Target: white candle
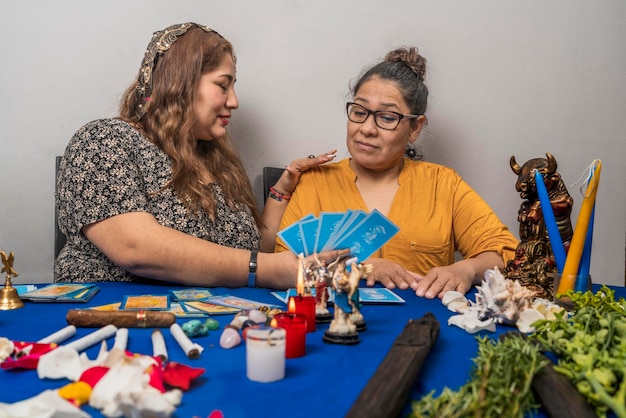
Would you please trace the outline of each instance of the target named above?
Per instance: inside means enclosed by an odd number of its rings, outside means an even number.
[[[70,348],[80,352],[93,345],[114,335],[117,331],[117,327],[113,325],[109,324],[83,337],[78,340],[69,343],[64,346]]]
[[[161,358],[162,361],[165,362],[168,360],[168,355],[166,346],[163,335],[160,330],[156,329],[152,332],[152,336],[151,336],[153,347],[153,356]]]
[[[39,340],[38,343],[45,344],[56,343],[58,344],[74,336],[76,332],[76,328],[73,324],[61,329],[50,335]]]
[[[285,374],[285,340],[286,332],[283,328],[264,327],[260,328],[252,328],[247,331],[246,340],[246,353],[247,375],[248,379],[258,382],[271,382],[283,379]]]
[[[117,330],[113,347],[125,351],[127,347],[128,335],[128,329],[126,328],[121,328]]]
[[[180,326],[176,322],[170,326],[170,331],[180,346],[186,354],[188,358],[198,358],[203,350],[203,347],[196,343],[193,343],[186,335]]]

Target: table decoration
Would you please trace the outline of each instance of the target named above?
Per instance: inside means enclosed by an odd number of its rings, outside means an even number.
[[[172,335],[188,358],[193,359],[198,358],[204,349],[201,345],[193,342],[187,337],[181,328],[176,322],[170,326],[170,331]]]
[[[152,330],[151,338],[153,350],[152,349],[153,356],[158,357],[164,363],[168,361],[168,356],[166,344],[162,332],[158,329]]]
[[[363,417],[374,418],[384,418],[398,416],[409,398],[410,391],[423,365],[439,335],[440,325],[432,313],[428,313],[418,320],[410,320],[405,326],[402,332],[396,339],[383,360],[348,412],[345,418],[359,418]]]
[[[118,328],[116,326],[109,324],[77,340],[71,342],[64,345],[64,347],[73,349],[79,353],[92,346],[116,334]]]
[[[76,327],[73,325],[69,325],[41,339],[36,342],[43,344],[51,343],[55,343],[59,344],[64,341],[74,336],[76,332]]]
[[[137,327],[146,328],[151,328],[170,327],[176,320],[176,316],[170,312],[164,312],[144,310],[130,311],[102,311],[87,309],[70,309],[66,315],[66,320],[68,324],[78,327],[99,327],[107,325],[114,325],[121,328],[133,328]]]
[[[285,366],[286,332],[283,328],[266,327],[253,328],[248,331],[246,341],[246,375],[249,380],[265,383],[277,381],[283,379],[285,375]]]
[[[602,164],[601,160],[595,160],[590,167],[590,176],[574,232],[563,270],[561,280],[558,287],[558,294],[564,294],[567,290],[574,289],[575,285],[575,278],[578,271],[588,230],[590,226],[591,215],[594,208],[601,174]]]
[[[312,293],[311,288],[305,286],[305,271],[304,258],[302,254],[299,254],[298,259],[297,281],[296,286],[297,296],[291,296],[289,299],[288,306],[293,303],[294,308],[294,313],[304,315],[306,319],[307,332],[316,332],[316,300]]]
[[[14,253],[10,252],[8,256],[4,251],[0,251],[0,254],[3,266],[0,272],[6,273],[4,287],[0,291],[0,310],[9,310],[18,309],[24,306],[24,305],[18,294],[17,290],[12,285],[11,278],[19,275],[13,267],[14,259]]]
[[[113,347],[121,350],[124,351],[126,350],[128,341],[128,329],[126,328],[119,328],[116,332]]]
[[[271,325],[274,327],[285,329],[286,333],[286,358],[292,358],[301,357],[306,354],[306,348],[307,320],[305,316],[295,312],[295,300],[291,299],[289,305],[288,312],[278,313],[274,315]]]

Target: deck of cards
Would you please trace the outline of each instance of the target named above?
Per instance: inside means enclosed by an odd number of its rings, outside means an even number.
[[[349,249],[353,257],[357,258],[359,262],[363,261],[373,255],[399,231],[398,227],[376,209],[369,213],[361,210],[349,210],[345,212],[322,212],[319,217],[308,215],[291,225],[278,232],[278,235],[292,252],[306,256],[325,251],[334,250]]]

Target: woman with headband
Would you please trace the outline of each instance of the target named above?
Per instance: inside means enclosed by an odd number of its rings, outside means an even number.
[[[257,210],[249,180],[230,140],[227,128],[233,111],[240,106],[234,89],[236,79],[235,54],[229,41],[209,27],[185,22],[155,33],[146,51],[137,80],[127,89],[122,99],[119,117],[93,121],[80,128],[67,145],[57,179],[57,201],[60,228],[68,240],[55,263],[55,282],[125,281],[152,279],[196,286],[205,286],[289,288],[296,285],[297,257],[290,253],[273,253],[276,231],[289,196],[294,190],[303,171],[334,159],[333,152],[292,161],[273,188],[262,213]],[[328,262],[337,258],[338,251],[320,255]]]

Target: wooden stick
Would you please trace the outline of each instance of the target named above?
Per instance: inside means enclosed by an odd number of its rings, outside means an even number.
[[[431,312],[424,315],[421,319],[409,321],[400,335],[395,341],[373,376],[370,380],[348,412],[346,418],[359,418],[363,417],[374,418],[386,418],[399,416],[408,399],[414,382],[418,375],[425,360],[438,337],[440,328],[439,323]]]
[[[544,355],[540,354],[541,358],[550,361],[547,365],[534,375],[531,385],[533,391],[536,397],[549,417],[554,418],[592,418],[597,417],[596,413],[574,386],[567,377],[555,371],[552,362]],[[520,337],[526,339],[527,335],[514,331],[499,335],[499,339]]]
[[[536,396],[547,413],[550,418],[593,418],[597,416],[594,410],[572,384],[567,377],[555,371],[552,364],[550,363],[535,375],[532,382],[532,389]]]
[[[74,309],[67,312],[66,319],[69,324],[78,327],[101,327],[110,324],[120,328],[136,328],[140,327],[149,328],[169,327],[175,322],[176,318],[174,314],[170,312],[162,312],[145,310],[131,311],[100,311],[85,309]]]

